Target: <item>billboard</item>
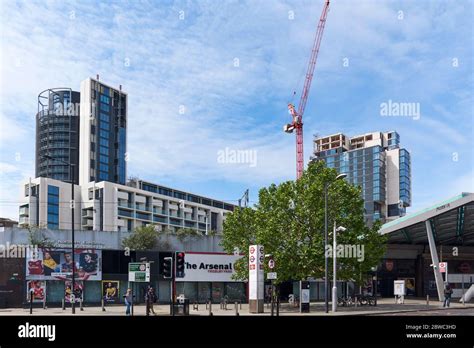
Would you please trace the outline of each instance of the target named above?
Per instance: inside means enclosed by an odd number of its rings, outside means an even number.
[[[26,258],[26,279],[31,280],[67,280],[72,278],[72,272],[74,268],[76,280],[101,280],[102,276],[101,271],[101,250],[91,249],[75,249],[75,264],[73,266],[71,250],[65,249],[38,249],[38,253],[33,253]]]
[[[192,281],[221,282],[234,282],[237,281],[231,278],[235,271],[234,263],[243,256],[239,255],[231,255],[220,253],[203,253],[185,252],[185,264],[184,277],[179,279],[179,281],[191,282]]]
[[[33,302],[44,302],[46,298],[46,284],[44,281],[38,280],[31,280],[27,282],[27,301],[30,301],[31,297],[30,291],[33,289]]]

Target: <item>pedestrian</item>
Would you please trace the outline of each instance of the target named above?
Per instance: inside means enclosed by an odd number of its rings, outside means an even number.
[[[157,297],[154,291],[153,287],[149,286],[145,296],[146,308],[146,315],[149,316],[150,310],[155,316],[156,314],[153,307],[153,303],[157,301],[156,300]]]
[[[443,307],[450,307],[450,302],[453,291],[449,283],[446,283],[444,291],[444,300]]]
[[[133,299],[132,290],[129,288],[128,288],[124,296],[123,295],[126,307],[126,315],[129,316],[131,315],[131,308]]]

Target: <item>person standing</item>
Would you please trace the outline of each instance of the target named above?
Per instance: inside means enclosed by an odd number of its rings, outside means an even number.
[[[444,300],[443,307],[446,307],[446,305],[449,309],[450,305],[450,302],[453,291],[449,283],[446,283],[446,285],[444,291],[444,295],[445,299]]]
[[[128,288],[124,296],[125,303],[126,307],[126,315],[129,316],[131,315],[131,308],[133,299],[132,290],[129,288]]]

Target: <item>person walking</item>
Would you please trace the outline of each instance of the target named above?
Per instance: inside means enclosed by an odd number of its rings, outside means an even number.
[[[151,311],[155,316],[156,314],[153,307],[154,302],[156,302],[156,295],[154,291],[153,287],[149,286],[145,296],[146,308],[146,315],[149,316],[150,312]]]
[[[131,308],[133,299],[132,290],[129,288],[128,288],[124,296],[125,303],[126,307],[126,315],[129,316],[131,315]]]
[[[446,306],[449,308],[450,306],[450,302],[453,291],[449,283],[446,283],[444,291],[444,300],[443,307],[447,307]]]

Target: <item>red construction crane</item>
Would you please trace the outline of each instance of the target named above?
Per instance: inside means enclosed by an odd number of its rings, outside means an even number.
[[[295,106],[289,102],[288,109],[292,117],[292,123],[284,126],[284,131],[291,134],[296,128],[296,158],[297,180],[302,176],[304,164],[303,147],[303,124],[302,120],[306,105],[310,89],[316,63],[323,34],[325,26],[327,14],[328,14],[330,1],[326,0],[319,22],[316,33],[306,74],[305,81],[298,107],[298,111],[296,111]]]

